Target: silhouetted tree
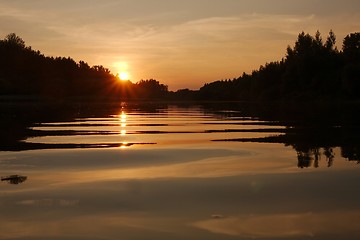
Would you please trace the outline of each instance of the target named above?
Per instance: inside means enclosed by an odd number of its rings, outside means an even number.
[[[360,33],[351,33],[344,38],[343,45],[343,54],[345,62],[342,72],[342,87],[347,97],[351,99],[360,99]]]
[[[358,63],[360,60],[360,33],[351,33],[344,38],[343,45],[343,52],[348,61],[354,63],[352,62]]]
[[[148,79],[150,80],[141,80],[134,85],[134,90],[137,98],[141,99],[156,98],[160,99],[166,97],[168,93],[168,86],[163,84],[162,84],[156,80],[152,79]]]
[[[328,36],[325,44],[325,48],[329,51],[336,51],[337,49],[335,45],[336,43],[336,37],[333,31],[331,30],[330,29],[329,36]]]
[[[4,43],[11,46],[15,46],[21,48],[25,48],[25,43],[23,39],[18,36],[14,33],[11,33],[7,35],[4,40]]]

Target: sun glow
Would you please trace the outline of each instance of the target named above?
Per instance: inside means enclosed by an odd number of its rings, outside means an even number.
[[[129,74],[126,72],[120,72],[119,77],[120,80],[124,81],[129,80]]]
[[[127,62],[126,61],[122,61],[120,62],[115,62],[113,65],[116,70],[118,79],[122,81],[126,81],[130,80],[129,67]]]

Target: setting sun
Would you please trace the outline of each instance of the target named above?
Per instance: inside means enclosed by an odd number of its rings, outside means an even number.
[[[125,72],[121,72],[119,75],[119,79],[125,81],[125,80],[129,80],[129,74]]]

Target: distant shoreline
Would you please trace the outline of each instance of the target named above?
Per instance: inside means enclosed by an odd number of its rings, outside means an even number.
[[[37,104],[41,105],[52,104],[64,104],[68,105],[75,104],[112,104],[116,103],[121,104],[121,103],[134,104],[189,104],[193,105],[210,104],[249,104],[272,105],[286,105],[290,106],[292,105],[305,106],[314,104],[317,105],[327,105],[331,104],[342,105],[360,105],[360,100],[354,100],[334,99],[326,100],[318,99],[298,100],[294,99],[290,100],[242,100],[196,100],[182,99],[184,100],[176,99],[139,99],[134,98],[130,99],[121,99],[121,97],[101,97],[79,96],[60,98],[54,98],[42,96],[24,95],[0,95],[0,105],[13,104]]]

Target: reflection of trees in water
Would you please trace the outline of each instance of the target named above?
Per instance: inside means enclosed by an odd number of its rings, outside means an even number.
[[[335,156],[333,149],[328,147],[325,147],[324,150],[324,154],[326,158],[327,164],[328,162],[328,167],[331,167],[333,165],[333,161]]]
[[[215,141],[253,142],[270,143],[281,143],[294,148],[298,156],[298,166],[302,168],[311,167],[319,168],[319,162],[325,159],[329,168],[334,163],[334,147],[341,147],[341,156],[351,161],[360,162],[360,104],[304,104],[283,103],[279,104],[273,103],[269,104],[259,103],[225,103],[219,102],[211,103],[207,102],[195,106],[206,115],[210,114],[219,119],[219,123],[223,124],[220,120],[228,119],[232,121],[237,121],[238,126],[245,125],[253,125],[272,126],[271,134],[275,131],[276,135],[252,138],[215,139]],[[141,114],[166,112],[168,104],[137,102],[130,103],[112,102],[81,102],[72,103],[68,102],[56,103],[27,103],[20,101],[12,104],[0,103],[0,131],[3,135],[0,139],[0,151],[19,151],[33,149],[91,148],[118,147],[126,147],[120,143],[96,143],[64,144],[34,143],[25,141],[30,137],[49,136],[68,136],[78,134],[94,134],[93,130],[88,133],[69,130],[63,131],[35,130],[31,128],[42,123],[63,122],[73,122],[79,118],[105,118],[123,111]],[[253,129],[235,129],[240,131],[244,130],[255,133],[268,133],[265,128],[254,127]],[[193,103],[177,103],[173,105],[183,108],[195,107]],[[102,131],[95,134],[107,134]],[[131,146],[131,142],[125,146]],[[278,130],[276,126],[281,126]]]
[[[348,159],[350,161],[357,161],[355,162],[360,163],[360,145],[349,145],[341,148],[341,153],[343,157]]]
[[[252,120],[255,120],[254,125],[259,124],[266,126],[286,126],[282,131],[274,129],[274,135],[250,138],[215,139],[214,141],[247,142],[262,143],[281,143],[286,146],[290,146],[297,152],[298,164],[299,168],[315,167],[319,167],[319,162],[325,159],[328,167],[332,167],[335,156],[334,148],[340,148],[341,152],[341,156],[349,161],[354,161],[360,163],[360,103],[324,102],[301,102],[262,103],[237,103],[230,103],[224,108],[224,104],[212,103],[203,104],[208,113],[214,113],[220,119],[232,119],[248,117],[246,120],[247,125],[253,125]],[[253,128],[253,132],[256,132],[257,128]]]
[[[1,181],[6,181],[11,184],[20,184],[26,181],[27,179],[27,177],[26,176],[14,175],[9,175],[11,176],[7,176],[1,177]]]
[[[312,167],[319,168],[319,161],[321,161],[322,157],[325,157],[325,161],[327,162],[327,167],[331,167],[333,164],[335,156],[334,149],[333,147],[320,147],[316,148],[300,149],[295,149],[297,153],[298,163],[298,168],[305,168]],[[349,161],[354,161],[360,164],[360,144],[355,146],[340,146],[341,152],[341,156]]]
[[[298,167],[301,168],[307,168],[313,166],[317,169],[319,167],[319,163],[322,158],[322,156],[325,156],[325,161],[327,162],[327,166],[330,167],[333,165],[333,162],[335,155],[333,148],[327,147],[323,147],[325,148],[312,148],[305,150],[295,150],[297,151],[298,163]]]

